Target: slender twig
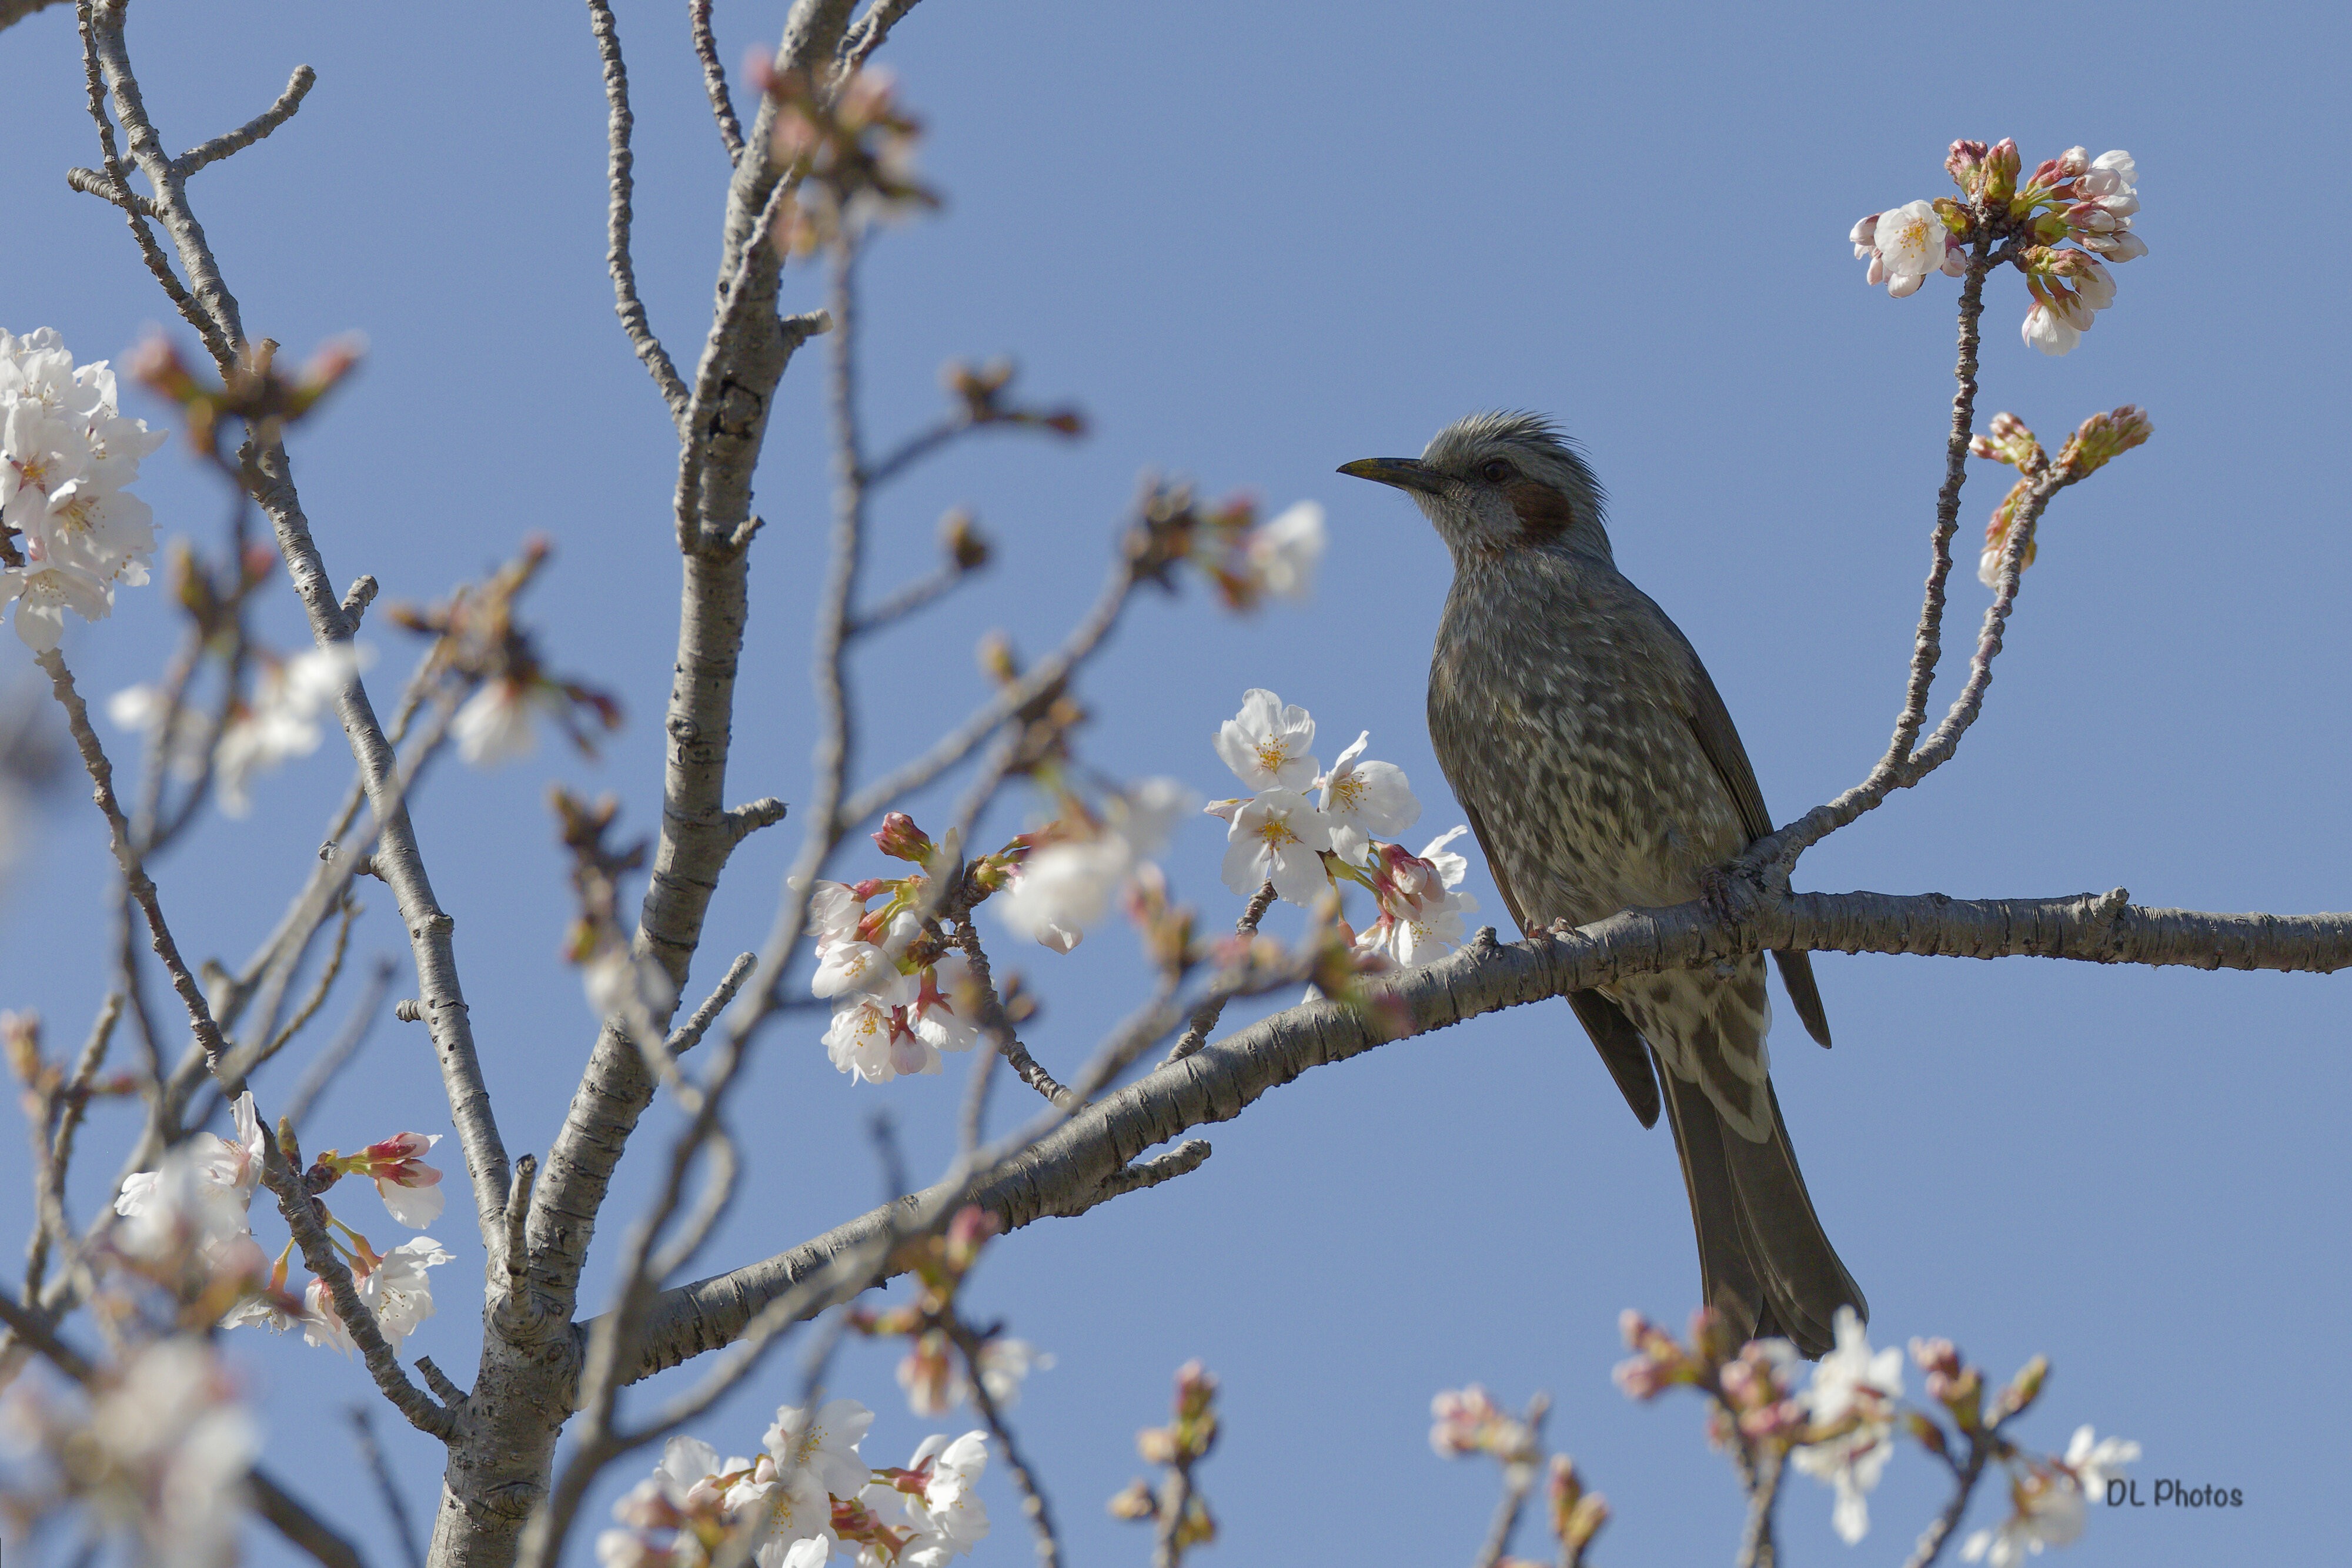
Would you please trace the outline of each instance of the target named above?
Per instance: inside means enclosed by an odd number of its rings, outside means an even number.
[[[1074,630],[1061,648],[997,694],[928,751],[864,788],[850,799],[840,813],[845,829],[854,828],[962,762],[1006,721],[1067,679],[1091,654],[1118,621],[1138,580],[1130,562],[1122,558],[1087,617]]]
[[[64,709],[77,748],[92,780],[94,798],[109,826],[114,855],[131,898],[146,920],[153,946],[185,1008],[208,1066],[217,1068],[227,1050],[199,984],[182,957],[161,909],[157,888],[147,873],[131,838],[131,826],[114,793],[111,767],[90,724],[87,708],[60,654],[53,648],[37,654],[37,661],[50,678],[54,694]]]
[[[987,1388],[981,1364],[982,1343],[972,1328],[950,1312],[943,1325],[964,1361],[971,1399],[996,1446],[1022,1501],[1023,1511],[1034,1534],[1036,1556],[1042,1568],[1056,1568],[1061,1561],[1061,1551],[1049,1504],[1031,1466],[1025,1461],[994,1397]]]
[[[609,0],[587,0],[608,102],[608,267],[614,283],[616,310],[635,351],[646,367],[676,421],[684,419],[690,394],[650,326],[636,287],[631,253],[633,155],[630,145],[634,119],[629,104],[627,76]]]
[[[988,1034],[994,1053],[1000,1055],[1024,1082],[1052,1103],[1062,1103],[1070,1092],[1035,1061],[1018,1037],[993,981],[992,966],[968,911],[957,919],[955,929],[958,944],[968,958],[972,984],[981,996],[980,1026]]]
[[[1219,1020],[1229,998],[1220,995],[1202,1004],[1166,1059],[1171,1061],[1192,1055],[1200,1049]],[[1235,925],[1236,935],[1245,942],[1255,935],[1261,921],[1277,896],[1274,883],[1268,878],[1252,897]]]
[[[845,33],[841,44],[841,57],[847,71],[862,68],[866,61],[887,39],[892,27],[914,8],[919,0],[875,0],[868,9]]]
[[[667,1054],[673,1059],[681,1056],[699,1043],[709,1028],[731,1002],[756,967],[758,956],[750,952],[739,955],[713,991],[681,1027],[670,1034],[666,1043]]]
[[[128,170],[118,149],[113,124],[107,112],[100,34],[92,0],[78,0],[77,11],[83,44],[89,110],[100,135],[106,190],[102,193],[122,209],[144,263],[180,314],[196,331],[216,363],[225,365],[235,361],[235,346],[182,282],[150,226],[150,220],[160,215],[152,201],[130,191]]]
[[[720,61],[711,23],[713,0],[689,0],[689,18],[695,51],[701,67],[714,117],[730,163],[739,160],[744,144],[743,130],[731,101],[726,72]]]
[[[71,1165],[77,1133],[86,1115],[92,1087],[125,1006],[125,991],[114,988],[105,997],[71,1074],[56,1098],[54,1113],[43,1116],[42,1126],[47,1128],[46,1147],[36,1146],[37,1217],[28,1249],[24,1290],[27,1300],[39,1301],[50,1247],[69,1245],[73,1238],[64,1206],[64,1184]]]
[[[183,178],[266,137],[292,117],[317,79],[311,67],[300,64],[291,74],[287,87],[270,107],[241,127],[203,143],[171,162],[173,170]]]
[[[951,560],[928,575],[915,580],[873,606],[854,615],[845,629],[845,636],[865,636],[908,616],[940,599],[971,575],[967,569]]]
[[[393,1528],[393,1533],[407,1568],[425,1568],[425,1560],[403,1492],[391,1473],[374,1431],[369,1408],[356,1404],[347,1412],[354,1428],[354,1442],[376,1488]]]
[[[1954,1477],[1954,1493],[1936,1519],[1925,1528],[1904,1568],[1928,1568],[1938,1560],[1952,1533],[1958,1530],[1995,1446],[1971,1433],[1967,1458],[1956,1461],[1945,1457]]]
[[[1785,1451],[1778,1447],[1760,1445],[1753,1451],[1746,1452],[1739,1462],[1740,1475],[1749,1498],[1739,1552],[1736,1559],[1737,1568],[1777,1568],[1777,1547],[1774,1515],[1786,1460]]]

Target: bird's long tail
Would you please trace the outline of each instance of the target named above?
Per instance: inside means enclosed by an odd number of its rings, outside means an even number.
[[[1767,1082],[1770,1115],[1769,1138],[1753,1142],[1727,1124],[1698,1084],[1677,1077],[1661,1061],[1656,1064],[1692,1208],[1706,1301],[1723,1313],[1741,1338],[1786,1336],[1807,1356],[1819,1357],[1832,1346],[1835,1309],[1847,1304],[1866,1319],[1867,1302],[1829,1241],[1813,1209],[1776,1099]]]

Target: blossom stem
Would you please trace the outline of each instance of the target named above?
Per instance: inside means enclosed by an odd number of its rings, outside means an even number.
[[[1007,1469],[1022,1500],[1023,1511],[1034,1533],[1036,1553],[1041,1568],[1057,1568],[1062,1559],[1059,1543],[1046,1500],[1029,1466],[1024,1460],[994,1398],[987,1388],[981,1364],[982,1344],[972,1329],[950,1310],[941,1323],[965,1361],[971,1398],[989,1431],[1000,1448]]]

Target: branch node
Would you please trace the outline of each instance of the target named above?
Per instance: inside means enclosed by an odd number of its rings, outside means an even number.
[[[379,590],[378,580],[372,575],[363,574],[353,581],[341,601],[341,608],[345,618],[347,632],[356,634],[365,612],[376,597]]]
[[[395,1019],[399,1021],[412,1023],[425,1021],[425,1017],[423,1004],[418,998],[406,998],[396,1003],[394,1010]]]
[[[737,844],[755,831],[782,821],[790,809],[786,803],[774,797],[765,797],[745,805],[731,809],[723,814],[730,837],[730,845]]]

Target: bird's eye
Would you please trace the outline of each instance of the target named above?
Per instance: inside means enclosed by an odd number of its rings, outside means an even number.
[[[1494,458],[1482,465],[1479,471],[1483,478],[1490,483],[1498,484],[1505,483],[1516,477],[1516,470],[1508,461],[1501,458]]]

